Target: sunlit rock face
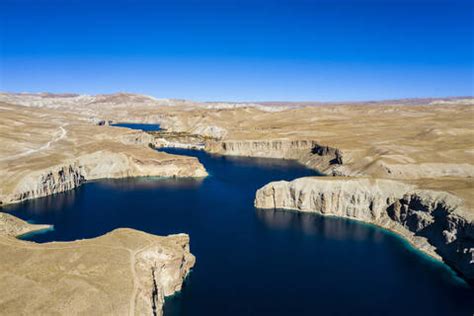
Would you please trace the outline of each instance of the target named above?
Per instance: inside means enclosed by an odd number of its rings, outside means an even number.
[[[282,181],[270,183],[257,191],[255,201],[255,207],[262,209],[286,209],[354,219],[374,224],[394,231],[403,236],[415,246],[433,257],[440,258],[449,264],[462,274],[470,282],[474,281],[474,265],[472,261],[472,254],[474,250],[474,222],[470,212],[464,210],[462,200],[450,194],[429,190],[420,190],[414,186],[391,180],[354,179],[302,178],[290,182]]]
[[[0,143],[2,147],[0,154],[0,175],[2,179],[0,186],[0,204],[6,204],[49,195],[73,189],[88,180],[104,178],[117,178],[141,176],[170,177],[203,177],[208,174],[196,158],[170,155],[157,152],[150,147],[154,141],[154,137],[144,132],[122,128],[95,125],[80,116],[61,111],[44,108],[28,107],[3,104],[0,108]]]
[[[37,230],[47,229],[49,225],[32,225],[5,213],[0,213],[0,251],[2,258],[0,265],[0,276],[2,283],[0,290],[0,310],[5,314],[22,314],[37,315],[56,314],[60,315],[83,314],[117,315],[161,315],[165,297],[173,294],[181,289],[184,280],[195,263],[195,259],[189,250],[189,235],[182,234],[160,237],[130,229],[118,229],[98,238],[69,242],[37,244],[16,239],[16,236]]]
[[[232,156],[259,157],[285,159],[297,160],[309,167],[330,174],[340,173],[344,170],[343,163],[343,153],[339,149],[327,146],[321,145],[316,141],[303,139],[292,140],[288,139],[274,139],[272,140],[234,140],[212,141],[207,141],[205,148],[208,152]]]

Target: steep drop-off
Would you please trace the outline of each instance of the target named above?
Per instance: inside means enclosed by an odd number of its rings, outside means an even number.
[[[130,229],[117,229],[101,237],[70,242],[59,242],[40,244],[19,240],[14,237],[35,230],[48,228],[48,225],[31,225],[6,213],[0,213],[0,252],[2,256],[0,263],[0,314],[5,315],[126,315],[161,315],[165,297],[173,294],[181,289],[184,280],[196,261],[190,252],[188,235],[182,234],[160,237]]]
[[[6,204],[49,195],[70,190],[80,185],[85,181],[106,178],[117,178],[143,176],[172,177],[202,177],[208,174],[198,160],[192,157],[184,157],[168,155],[164,156],[156,152],[156,158],[150,149],[151,153],[147,156],[132,155],[125,153],[115,153],[107,151],[101,151],[81,156],[69,162],[29,172],[25,174],[11,191],[3,190],[0,195],[0,204]]]
[[[349,218],[377,225],[396,232],[407,239],[415,246],[433,257],[440,258],[451,266],[470,282],[474,282],[474,223],[471,214],[463,209],[462,200],[447,193],[428,190],[419,190],[414,186],[391,180],[318,178],[302,178],[289,182],[283,181],[270,183],[257,191],[255,201],[255,207],[262,209],[287,209]]]
[[[196,158],[171,155],[157,152],[149,148],[154,143],[154,137],[144,132],[122,128],[93,125],[83,117],[64,112],[6,104],[0,104],[0,143],[2,147],[0,154],[0,205],[41,197],[73,189],[80,185],[85,181],[103,178],[118,178],[140,176],[179,177],[202,177],[208,174]]]
[[[308,167],[330,174],[338,174],[338,170],[342,170],[343,160],[343,153],[338,149],[322,145],[313,140],[301,140],[279,139],[277,140],[240,140],[210,141],[206,142],[205,150],[211,153],[234,156],[273,158],[288,159],[297,160]]]

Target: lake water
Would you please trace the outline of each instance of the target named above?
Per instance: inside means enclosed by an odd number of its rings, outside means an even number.
[[[256,190],[270,181],[287,180],[316,174],[294,162],[270,159],[236,158],[213,156],[197,151],[166,148],[166,152],[196,156],[204,165],[211,176],[201,180],[144,178],[96,181],[87,183],[75,190],[6,207],[2,209],[31,222],[54,224],[54,230],[30,235],[28,239],[40,242],[96,237],[119,227],[129,227],[160,235],[184,232],[191,236],[191,251],[197,258],[197,263],[180,293],[166,300],[165,315],[417,315],[472,315],[474,311],[474,292],[447,267],[426,257],[410,247],[400,238],[379,228],[348,220],[286,211],[266,211],[253,209],[253,201]]]
[[[116,124],[111,124],[111,126],[122,127],[141,130],[146,131],[157,131],[161,130],[160,125],[158,124],[152,124],[134,123],[114,123]]]

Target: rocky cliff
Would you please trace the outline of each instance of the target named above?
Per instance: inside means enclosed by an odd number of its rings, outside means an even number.
[[[207,137],[200,135],[183,132],[175,132],[160,131],[156,132],[149,132],[150,136],[154,136],[154,141],[153,143],[154,147],[159,148],[165,147],[172,148],[178,148],[191,149],[202,150],[205,148],[205,144],[208,139]]]
[[[134,274],[136,278],[136,286],[132,298],[134,301],[130,307],[131,314],[140,315],[162,315],[162,309],[165,297],[172,295],[181,290],[184,280],[195,263],[195,257],[190,253],[189,244],[189,236],[184,234],[166,236],[167,241],[163,242],[154,243],[142,249],[137,250],[134,254],[133,258],[134,262]]]
[[[343,154],[339,149],[323,145],[313,140],[301,139],[297,140],[283,139],[276,139],[272,140],[238,140],[210,141],[206,142],[205,150],[211,153],[234,156],[260,157],[298,160],[303,164],[311,168],[330,174],[336,174],[340,170],[344,163]]]
[[[56,111],[45,108],[29,107],[7,104],[0,104],[0,141],[1,147],[0,160],[0,205],[44,196],[73,189],[88,180],[104,178],[117,178],[143,176],[168,177],[202,177],[208,174],[196,158],[172,155],[156,151],[149,148],[156,141],[153,136],[145,132],[123,128],[93,125],[82,115],[72,115],[68,112]],[[128,100],[128,96],[118,95]]]
[[[2,282],[0,289],[0,315],[22,314],[26,315],[161,315],[165,296],[171,295],[180,290],[184,280],[195,262],[194,256],[190,253],[188,235],[180,234],[163,237],[148,234],[130,229],[117,229],[101,237],[70,242],[59,242],[38,244],[17,239],[14,237],[30,231],[47,228],[49,225],[31,225],[6,213],[0,213],[0,252],[2,256],[0,263],[0,278]]]
[[[296,141],[281,139],[283,140],[227,140],[219,142],[211,142],[206,145],[206,150],[213,153],[228,155],[258,157],[297,159],[303,155],[309,153],[317,144],[316,142],[308,140],[294,140]]]
[[[290,182],[282,181],[270,183],[257,191],[255,201],[255,207],[263,209],[287,209],[343,217],[358,220],[377,225],[396,232],[407,239],[416,247],[432,256],[443,260],[457,271],[470,282],[474,282],[474,220],[471,213],[463,209],[462,200],[448,193],[426,190],[419,190],[414,186],[391,180],[319,178],[301,178]]]
[[[0,204],[7,204],[49,195],[70,190],[77,187],[88,180],[107,178],[118,178],[144,176],[171,177],[203,177],[208,174],[196,158],[190,157],[168,155],[163,153],[158,153],[140,148],[136,154],[123,152],[119,153],[104,150],[81,156],[73,160],[42,169],[29,172],[21,178],[15,187],[9,192],[0,192]],[[144,150],[151,153],[142,156]]]

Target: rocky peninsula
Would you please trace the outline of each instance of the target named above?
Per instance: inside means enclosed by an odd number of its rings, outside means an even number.
[[[103,236],[86,240],[40,244],[20,240],[15,237],[39,230],[48,229],[49,225],[32,225],[8,214],[0,213],[0,271],[2,283],[0,290],[0,314],[25,314],[34,315],[57,314],[65,315],[78,314],[113,315],[161,315],[165,297],[180,290],[184,279],[196,261],[189,248],[189,236],[182,234],[160,237],[129,229],[117,229]],[[204,177],[208,173],[196,158],[172,155],[155,151],[150,147],[155,139],[148,134],[123,128],[100,126],[84,111],[75,113],[55,107],[35,106],[34,102],[25,105],[0,102],[0,177],[0,206],[74,189],[86,181],[105,178],[119,178],[141,176],[166,177]]]
[[[0,157],[0,175],[3,180],[0,185],[0,205],[48,195],[73,189],[85,181],[106,178],[118,178],[140,176],[173,177],[203,177],[208,174],[196,158],[171,155],[154,151],[148,146],[155,140],[149,135],[139,131],[95,125],[82,116],[74,115],[57,110],[33,108],[2,103],[0,107],[0,142],[2,146]]]
[[[164,237],[157,236],[130,229],[117,229],[101,237],[71,242],[57,242],[41,244],[19,240],[14,237],[28,232],[45,229],[48,225],[31,225],[8,214],[0,213],[0,278],[2,282],[0,289],[0,314],[44,315],[48,314],[73,315],[83,314],[96,315],[161,315],[165,297],[181,289],[183,281],[195,263],[195,259],[189,250],[189,237],[185,234],[172,235]]]

